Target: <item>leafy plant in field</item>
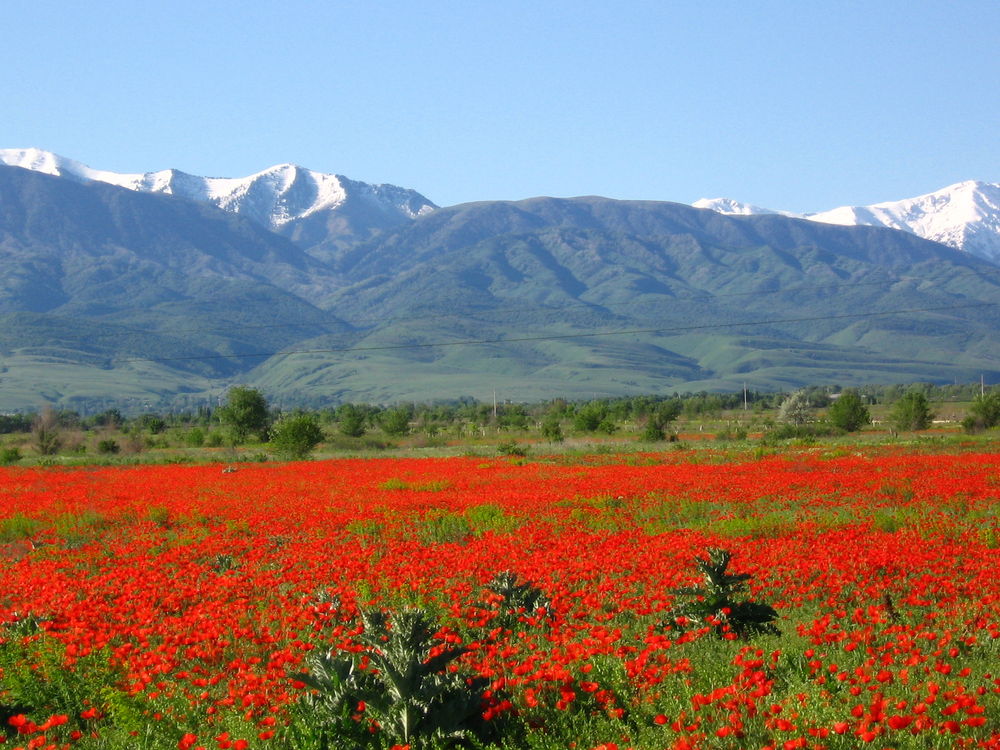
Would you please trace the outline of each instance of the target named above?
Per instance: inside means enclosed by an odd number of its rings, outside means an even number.
[[[358,637],[364,648],[360,654],[327,652],[310,657],[307,672],[296,676],[315,692],[303,698],[314,724],[318,722],[325,736],[339,743],[346,734],[361,743],[387,741],[414,747],[451,747],[488,739],[492,726],[483,718],[485,690],[490,681],[482,677],[470,678],[448,667],[468,649],[442,644],[435,636],[437,627],[423,610],[412,608],[389,614],[379,611],[361,613],[365,631]],[[377,726],[380,738],[369,739],[368,726]],[[320,746],[329,746],[328,738]]]
[[[748,591],[746,582],[752,577],[748,574],[731,574],[726,571],[732,556],[730,552],[716,548],[709,548],[707,558],[696,558],[696,564],[703,577],[704,582],[701,586],[678,588],[671,593],[682,599],[670,612],[670,617],[683,626],[689,623],[701,626],[712,626],[721,637],[745,638],[764,633],[781,634],[773,622],[778,616],[777,612],[769,605],[743,599]]]
[[[541,610],[549,609],[551,602],[541,589],[530,582],[517,583],[517,574],[510,571],[503,571],[495,576],[485,587],[494,596],[488,604],[496,613],[492,620],[493,626],[512,630],[518,627],[524,617],[534,617]]]

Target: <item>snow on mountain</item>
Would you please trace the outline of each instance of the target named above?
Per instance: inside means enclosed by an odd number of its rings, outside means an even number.
[[[780,213],[784,215],[830,224],[876,226],[901,230],[960,249],[1000,265],[1000,184],[977,181],[964,181],[928,194],[902,200],[886,202],[860,207],[841,207],[822,212],[807,214],[797,214],[761,208],[726,198],[702,199],[693,203],[695,207],[708,208],[722,213],[743,215]]]
[[[174,169],[143,173],[125,174],[93,169],[81,163],[43,150],[31,149],[0,149],[0,163],[85,182],[99,181],[141,192],[172,194],[195,201],[212,204],[224,210],[239,214],[275,229],[291,221],[339,207],[352,197],[376,205],[381,209],[411,219],[435,210],[434,204],[415,191],[387,184],[373,185],[348,179],[342,176],[317,172],[291,164],[276,165],[244,178],[221,178],[196,176]]]
[[[794,215],[787,212],[773,210],[764,208],[751,204],[742,202],[727,198],[706,199],[702,198],[691,205],[696,208],[703,208],[730,215],[747,215],[770,214],[778,214],[792,216]]]

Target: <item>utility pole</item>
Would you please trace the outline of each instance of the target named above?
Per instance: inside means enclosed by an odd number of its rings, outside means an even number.
[[[745,381],[743,384],[744,407],[744,411],[748,411],[748,402],[747,385]]]
[[[493,417],[495,421],[497,417],[497,400],[496,391],[494,388],[493,395]]]
[[[982,398],[985,394],[984,376],[985,375],[981,374],[981,396]]]

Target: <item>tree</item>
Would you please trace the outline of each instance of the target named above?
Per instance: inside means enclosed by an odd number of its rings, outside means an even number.
[[[846,389],[841,394],[838,399],[833,402],[828,411],[828,418],[834,426],[847,432],[853,432],[870,423],[871,419],[869,411],[863,403],[859,394],[856,389]]]
[[[780,404],[778,418],[779,421],[796,425],[800,425],[805,424],[810,415],[810,407],[808,395],[805,391],[801,390],[792,394]]]
[[[550,442],[563,442],[564,438],[561,426],[561,421],[557,413],[549,413],[544,419],[541,424],[541,433],[544,438]]]
[[[651,409],[641,438],[648,442],[657,442],[665,439],[667,426],[679,416],[682,410],[682,402],[678,399],[672,399]]]
[[[266,399],[257,389],[237,385],[228,392],[226,404],[216,412],[222,423],[228,426],[234,444],[242,443],[252,434],[256,434],[262,441],[266,440],[270,421]]]
[[[282,418],[273,428],[270,442],[273,448],[280,454],[292,459],[304,459],[325,438],[315,416],[303,413],[299,413]]]
[[[921,391],[909,391],[893,405],[890,415],[890,421],[897,429],[914,431],[927,429],[932,421],[933,415],[926,396]]]
[[[977,395],[970,406],[968,415],[962,421],[963,427],[969,431],[993,428],[1000,424],[1000,390],[994,390],[989,393]]]
[[[47,404],[33,422],[32,431],[35,447],[39,454],[43,456],[48,456],[56,454],[63,443],[58,428],[58,414]]]
[[[579,407],[573,417],[573,423],[574,429],[580,432],[594,432],[601,428],[602,423],[609,417],[606,403],[598,401],[591,401]]]
[[[366,430],[365,420],[365,414],[358,408],[352,404],[344,404],[337,410],[338,428],[343,435],[350,437],[359,437],[363,436]]]
[[[411,411],[403,407],[385,410],[379,417],[379,424],[383,431],[388,435],[396,437],[401,437],[405,435],[409,432],[409,424],[411,416]]]

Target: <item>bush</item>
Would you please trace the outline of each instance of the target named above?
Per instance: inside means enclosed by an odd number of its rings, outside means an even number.
[[[364,413],[352,404],[345,404],[339,408],[337,412],[338,426],[339,431],[344,435],[350,437],[359,437],[363,436],[366,430],[365,417]]]
[[[1000,390],[994,390],[987,394],[981,394],[975,398],[970,406],[968,415],[963,419],[962,424],[966,431],[972,432],[995,427],[1000,425]]]
[[[512,440],[507,441],[501,441],[497,446],[498,454],[502,456],[521,457],[527,456],[528,452],[528,447],[519,445],[516,441]]]
[[[550,442],[562,442],[564,438],[561,426],[561,421],[557,414],[548,414],[542,422],[541,427],[541,436]]]
[[[933,415],[926,396],[921,391],[910,391],[894,404],[890,414],[890,421],[897,429],[914,431],[927,429],[932,421]]]
[[[15,446],[0,448],[0,464],[5,465],[15,463],[20,460],[21,460],[22,456],[19,449]]]
[[[395,437],[400,437],[408,434],[411,414],[410,410],[403,408],[397,408],[384,411],[379,417],[379,425],[386,434]]]
[[[186,444],[192,447],[196,448],[204,446],[205,441],[205,433],[201,428],[195,427],[188,431],[185,437]]]
[[[839,397],[828,410],[828,418],[834,426],[846,432],[853,432],[870,423],[871,419],[869,411],[862,402],[859,393],[854,389],[848,389],[843,391]]]
[[[116,454],[121,450],[119,445],[114,439],[101,439],[97,445],[97,451],[101,454]]]
[[[273,429],[270,442],[276,452],[293,459],[303,459],[323,440],[323,433],[315,417],[309,414],[297,414],[281,419]]]

